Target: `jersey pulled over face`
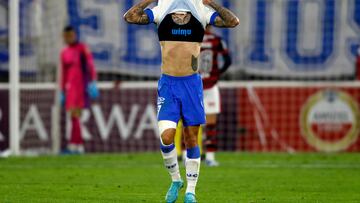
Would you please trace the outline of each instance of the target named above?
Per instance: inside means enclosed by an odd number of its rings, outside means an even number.
[[[174,76],[186,76],[198,72],[198,58],[200,54],[201,45],[205,32],[205,27],[209,24],[213,24],[218,14],[213,10],[205,6],[202,2],[202,0],[159,0],[157,6],[152,9],[146,9],[145,11],[152,23],[156,23],[158,27],[158,35],[162,52],[162,73]]]

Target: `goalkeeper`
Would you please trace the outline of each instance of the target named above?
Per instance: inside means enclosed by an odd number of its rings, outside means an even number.
[[[90,102],[89,99],[97,99],[99,96],[99,92],[96,85],[97,76],[91,52],[84,43],[79,42],[75,30],[71,25],[64,28],[63,37],[66,47],[62,50],[60,58],[61,60],[61,102],[63,106],[65,106],[67,113],[69,113],[71,117],[71,133],[66,152],[71,153],[84,153],[84,143],[82,138],[80,122],[80,118],[82,110],[90,106]]]

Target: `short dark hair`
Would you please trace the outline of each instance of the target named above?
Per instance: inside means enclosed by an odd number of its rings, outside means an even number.
[[[63,32],[74,32],[75,30],[75,28],[73,26],[69,25],[68,25],[64,27]]]

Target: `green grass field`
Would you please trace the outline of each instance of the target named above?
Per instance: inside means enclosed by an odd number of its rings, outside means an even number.
[[[25,202],[131,202],[137,203],[146,202],[162,202],[170,182],[168,175],[162,164],[162,160],[159,153],[150,153],[146,154],[116,155],[95,155],[29,158],[18,158],[0,159],[0,203]],[[278,154],[254,154],[222,153],[217,156],[222,165],[217,168],[202,167],[197,192],[198,201],[204,203],[236,203],[240,202],[251,203],[263,202],[286,203],[308,202],[315,203],[335,203],[360,202],[360,154],[339,154],[335,155],[313,154],[300,154],[296,155]],[[183,189],[181,195],[178,202],[183,202]],[[181,169],[184,175],[184,168]]]

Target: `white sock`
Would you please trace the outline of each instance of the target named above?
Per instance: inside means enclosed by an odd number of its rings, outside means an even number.
[[[206,160],[213,161],[215,160],[215,152],[206,152]]]
[[[164,161],[165,166],[167,169],[171,177],[173,182],[176,181],[181,181],[181,177],[179,169],[179,165],[178,164],[176,148],[173,149],[173,150],[168,153],[166,153],[162,152],[162,154]]]
[[[201,160],[201,158],[193,159],[186,158],[185,164],[186,168],[187,184],[187,186],[186,193],[190,193],[195,194],[195,190],[197,183],[199,175]]]

